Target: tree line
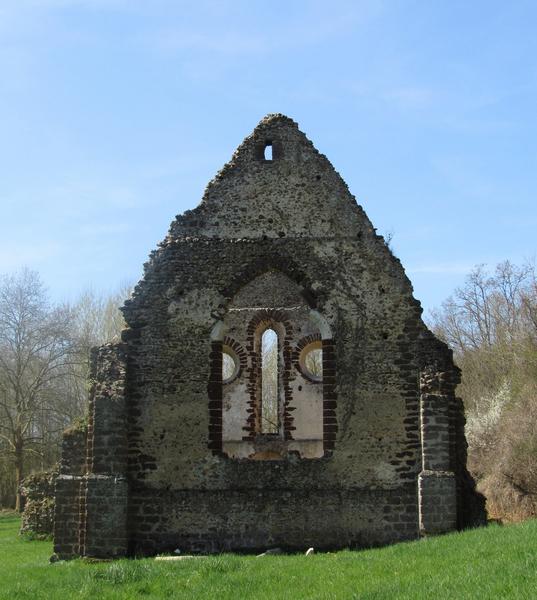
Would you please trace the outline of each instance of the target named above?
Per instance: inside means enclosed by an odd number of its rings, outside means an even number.
[[[52,304],[38,273],[25,269],[17,273],[0,277],[0,506],[14,507],[20,511],[22,500],[19,490],[20,481],[30,472],[48,469],[58,461],[62,431],[77,418],[84,418],[87,406],[90,351],[93,346],[102,344],[117,337],[123,326],[122,316],[118,308],[129,294],[128,285],[106,297],[91,291],[84,292],[72,303]]]
[[[530,264],[519,266],[503,261],[491,273],[483,266],[476,267],[467,277],[465,283],[432,314],[431,325],[435,333],[453,349],[455,361],[462,370],[462,382],[458,389],[466,410],[466,432],[468,443],[468,465],[478,484],[478,488],[486,495],[489,514],[499,519],[514,520],[537,515],[537,280],[534,266]]]

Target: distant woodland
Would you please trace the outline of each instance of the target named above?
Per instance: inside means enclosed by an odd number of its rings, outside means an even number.
[[[534,265],[517,266],[504,261],[491,273],[481,266],[474,269],[466,279],[465,283],[433,313],[430,324],[435,333],[453,349],[455,360],[462,371],[462,382],[458,389],[466,408],[469,468],[478,483],[478,488],[487,496],[487,508],[491,517],[507,520],[520,520],[537,514],[537,280]]]
[[[38,272],[23,270],[17,273],[0,277],[0,507],[21,508],[21,497],[18,490],[21,480],[30,473],[50,469],[59,459],[62,431],[74,421],[85,417],[88,399],[90,354],[91,348],[116,339],[123,327],[123,318],[118,308],[129,294],[128,286],[107,296],[102,296],[90,291],[83,292],[73,304],[52,305]]]
[[[429,317],[429,327],[453,349],[455,360],[462,371],[462,382],[458,389],[466,408],[469,468],[487,499],[490,516],[505,520],[520,520],[537,514],[537,278],[533,265],[517,266],[504,261],[491,273],[482,266],[475,268],[460,287]],[[52,468],[58,462],[62,431],[74,421],[85,417],[88,398],[90,353],[92,347],[117,339],[125,323],[118,308],[131,292],[127,285],[106,296],[86,291],[74,302],[60,305],[52,303],[38,273],[27,269],[0,278],[0,507],[22,508],[18,485],[27,474]]]

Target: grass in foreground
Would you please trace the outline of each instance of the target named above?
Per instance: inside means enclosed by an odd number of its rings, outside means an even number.
[[[18,537],[19,517],[0,515],[0,598],[12,600],[27,599],[68,600],[72,598],[89,599],[174,598],[223,600],[228,599],[406,599],[537,599],[537,520],[505,527],[496,526],[372,550],[335,552],[309,556],[297,555],[264,557],[227,555],[173,562],[156,562],[152,559],[115,561],[107,563],[89,564],[79,560],[49,564],[48,559],[52,552],[51,542],[25,540]]]

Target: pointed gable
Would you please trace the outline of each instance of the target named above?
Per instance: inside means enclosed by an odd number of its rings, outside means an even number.
[[[354,236],[360,233],[374,233],[371,224],[342,179],[325,156],[319,153],[293,120],[281,114],[266,115],[238,148],[231,159],[208,185],[201,203],[196,209],[187,212],[172,223],[170,232],[172,239],[186,236],[231,238],[248,237],[253,238]]]
[[[402,267],[356,203],[340,176],[289,118],[270,114],[259,124],[207,188],[201,205],[174,220],[167,238],[151,255],[143,277],[123,309],[127,325],[120,344],[102,346],[94,356],[87,442],[78,451],[67,437],[57,486],[55,548],[60,559],[79,555],[103,557],[169,552],[178,545],[187,552],[256,551],[268,543],[297,551],[307,544],[323,549],[391,543],[478,523],[485,516],[483,503],[465,466],[464,409],[454,390],[461,377],[449,349],[427,329]],[[84,457],[85,472],[69,470]]]

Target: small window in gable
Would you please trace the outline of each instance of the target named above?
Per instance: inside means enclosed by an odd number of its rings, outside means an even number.
[[[272,142],[268,140],[265,144],[264,151],[264,159],[267,161],[272,161],[273,159],[273,149]]]

